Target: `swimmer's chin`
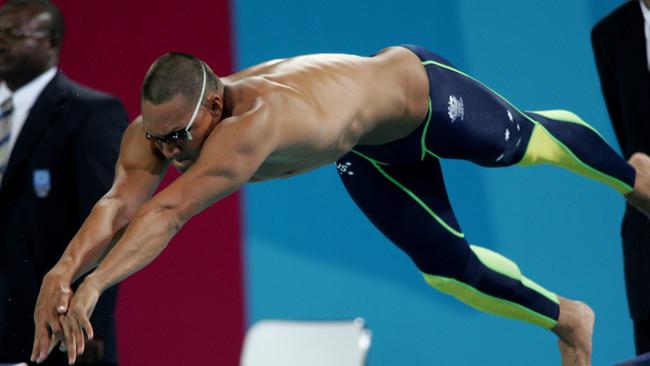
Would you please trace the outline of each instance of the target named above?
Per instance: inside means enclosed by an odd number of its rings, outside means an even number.
[[[185,159],[187,160],[180,161],[172,160],[171,163],[180,173],[184,173],[185,172],[189,169],[193,162],[189,159]]]

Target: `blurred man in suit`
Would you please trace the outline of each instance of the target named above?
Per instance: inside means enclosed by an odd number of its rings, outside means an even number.
[[[96,202],[111,186],[122,133],[126,127],[126,114],[120,102],[112,97],[83,87],[66,78],[57,68],[64,31],[63,17],[56,6],[45,1],[7,1],[0,11],[0,80],[4,80],[0,90],[0,362],[24,362],[30,358],[34,330],[33,311],[42,278],[57,260]],[[114,291],[100,302],[95,319],[98,325],[97,338],[88,344],[89,355],[81,358],[81,363],[99,365],[116,364],[115,336],[113,314],[116,295]],[[68,364],[63,353],[57,352],[47,364]]]
[[[650,153],[650,51],[649,42],[650,0],[633,1],[625,3],[599,22],[592,31],[592,42],[603,93],[616,136],[626,160],[635,152]],[[633,320],[637,355],[650,351],[650,220],[628,204],[622,226],[623,249],[625,265],[625,275],[630,313]]]

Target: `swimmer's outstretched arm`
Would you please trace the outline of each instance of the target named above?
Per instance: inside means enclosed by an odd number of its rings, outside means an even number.
[[[74,362],[77,353],[82,351],[77,342],[83,347],[83,329],[90,338],[93,333],[89,319],[100,294],[106,289],[144,267],[160,254],[169,241],[192,216],[235,191],[248,181],[274,148],[274,130],[273,125],[260,117],[267,113],[258,110],[253,116],[231,118],[221,121],[205,142],[200,157],[188,171],[142,206],[130,223],[120,241],[115,245],[93,273],[87,276],[72,299],[67,315],[62,322],[70,362]]]
[[[57,266],[67,268],[70,273],[74,273],[73,281],[94,268],[108,252],[109,248],[116,244],[130,220],[157,188],[168,165],[164,158],[155,151],[152,145],[143,143],[145,136],[141,124],[141,120],[138,119],[129,125],[122,142],[122,149],[117,163],[114,182],[110,190],[99,200],[78,232],[64,252]]]
[[[59,316],[67,311],[72,292],[70,288],[71,283],[96,266],[111,246],[119,240],[132,216],[151,195],[159,183],[163,172],[167,165],[164,159],[158,157],[150,147],[142,143],[145,139],[140,119],[136,119],[126,130],[122,139],[120,155],[116,165],[115,179],[110,191],[97,202],[82,226],[69,244],[58,262],[44,277],[34,312],[35,334],[31,360],[40,362],[46,358],[49,352],[63,336],[60,325]]]

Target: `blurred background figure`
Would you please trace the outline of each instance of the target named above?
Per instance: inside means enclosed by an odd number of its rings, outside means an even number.
[[[84,87],[70,80],[57,69],[64,32],[63,16],[56,6],[45,0],[7,1],[0,10],[0,105],[0,362],[24,362],[30,358],[34,331],[33,312],[42,277],[54,264],[95,203],[110,187],[121,138],[127,123],[126,113],[121,103],[115,98]],[[113,312],[117,290],[112,288],[99,303],[95,317],[97,338],[87,345],[87,354],[80,360],[80,364],[115,365],[117,361]],[[55,350],[47,365],[67,365],[64,354]]]
[[[592,43],[603,94],[615,133],[626,160],[636,151],[650,153],[650,46],[650,9],[650,0],[637,0],[626,2],[604,18],[592,30]],[[621,232],[622,236],[626,286],[630,313],[633,320],[636,349],[637,355],[650,351],[650,220],[628,204],[625,211]]]

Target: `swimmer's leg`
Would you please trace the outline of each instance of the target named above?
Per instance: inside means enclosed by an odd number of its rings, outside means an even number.
[[[567,111],[557,110],[555,111],[543,111],[526,113],[538,122],[534,128],[525,153],[522,159],[518,164],[524,166],[542,163],[547,163],[563,167],[577,173],[597,180],[610,186],[625,196],[627,201],[646,215],[650,215],[650,157],[642,153],[634,154],[627,163],[607,145],[598,132],[576,115]]]
[[[376,227],[412,259],[429,285],[481,311],[528,322],[553,330],[561,338],[559,343],[564,365],[589,365],[594,314],[585,304],[560,297],[524,276],[515,263],[497,253],[483,247],[468,245],[450,206],[438,160],[427,156],[421,162],[391,166],[375,160],[359,152],[350,152],[336,163],[345,187],[355,202]]]
[[[423,154],[439,157],[469,160],[481,165],[491,167],[517,165],[526,166],[545,163],[558,166],[608,185],[625,196],[631,203],[646,213],[650,213],[650,162],[646,155],[639,155],[628,163],[617,154],[602,138],[599,133],[576,115],[568,111],[561,110],[532,112],[522,112],[504,98],[477,80],[432,55],[430,60],[422,61],[430,78],[430,112],[428,116],[426,131],[422,139]],[[638,175],[642,176],[639,182]],[[648,174],[643,173],[644,168]]]
[[[508,166],[518,164],[525,166],[544,163],[556,165],[611,186],[637,207],[650,208],[650,184],[640,185],[642,172],[632,159],[629,164],[613,151],[596,131],[575,115],[566,111],[550,111],[525,114],[483,84],[439,60],[423,61],[430,78],[430,106],[422,137],[422,160],[427,156],[463,159],[488,167]],[[589,364],[594,316],[590,308],[582,303],[561,299],[559,317],[553,331],[561,338],[559,343],[563,358],[563,364]],[[650,174],[650,158],[644,155],[637,160],[644,160]]]
[[[528,112],[527,115],[535,121],[532,133],[526,144],[525,152],[521,160],[516,164],[523,166],[546,163],[562,167],[579,174],[596,180],[606,184],[623,194],[628,194],[634,190],[635,169],[617,154],[604,140],[598,132],[576,115],[568,111],[561,110],[549,111]]]
[[[427,156],[423,161],[410,164],[388,165],[373,159],[360,152],[351,152],[338,161],[338,165],[344,185],[356,203],[375,226],[412,259],[429,285],[436,289],[452,296],[472,307],[490,313],[533,323],[552,330],[557,325],[560,314],[560,300],[557,295],[545,289],[522,274],[517,265],[508,259],[488,249],[467,243],[453,213],[446,192],[438,160]]]

